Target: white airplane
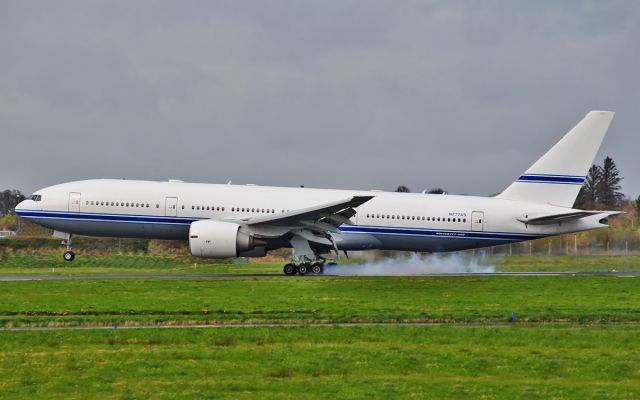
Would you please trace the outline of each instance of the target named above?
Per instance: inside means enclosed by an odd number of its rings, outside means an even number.
[[[16,213],[22,217],[54,230],[54,236],[63,238],[68,246],[63,258],[69,262],[75,258],[72,248],[72,235],[188,240],[193,255],[206,258],[261,257],[271,250],[286,247],[293,248],[293,260],[284,266],[285,275],[321,273],[325,262],[324,254],[341,251],[376,249],[427,252],[448,252],[518,242],[609,226],[607,218],[618,211],[588,211],[572,208],[579,191],[613,117],[613,111],[591,111],[553,147],[499,195],[486,197],[300,188],[269,187],[245,185],[185,183],[174,179],[166,182],[101,179],[65,183],[41,189],[17,206]]]

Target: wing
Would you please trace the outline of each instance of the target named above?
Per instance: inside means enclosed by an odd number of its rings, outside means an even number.
[[[330,246],[337,252],[336,240],[341,240],[338,227],[343,224],[352,224],[350,218],[356,215],[356,208],[376,196],[353,196],[353,197],[310,207],[267,216],[252,217],[227,221],[238,223],[256,235],[263,238],[269,238],[284,237],[288,239],[294,248],[296,256],[306,256],[310,258],[313,254],[309,246],[309,242]]]
[[[246,218],[234,220],[244,225],[257,227],[261,225],[280,226],[294,227],[307,225],[311,221],[333,226],[334,229],[343,224],[351,224],[350,218],[356,215],[355,208],[370,200],[375,196],[353,196],[351,198],[340,200],[311,207],[294,210],[278,214]]]
[[[335,230],[342,224],[351,224],[350,218],[356,214],[355,208],[363,204],[375,196],[354,196],[350,198],[310,207],[267,216],[251,217],[242,219],[232,220],[248,227],[257,228],[264,226],[275,227],[285,227],[289,228],[304,227],[311,225],[316,225],[322,230]]]

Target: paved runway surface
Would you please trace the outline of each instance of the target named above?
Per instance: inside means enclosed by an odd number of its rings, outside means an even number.
[[[293,279],[297,277],[291,277],[280,274],[112,274],[108,275],[24,275],[0,276],[0,281],[29,281],[52,280],[92,280],[115,279],[214,279],[218,278],[229,279],[260,278],[270,278],[277,277]],[[628,277],[640,277],[640,271],[624,272],[577,272],[563,271],[561,272],[504,272],[482,273],[444,273],[417,275],[408,275],[406,276],[435,277],[474,276],[605,276]],[[315,278],[321,276],[382,276],[380,275],[341,275],[326,274],[322,275],[307,275],[303,278]],[[303,277],[297,276],[298,280]],[[402,275],[391,275],[396,277]]]

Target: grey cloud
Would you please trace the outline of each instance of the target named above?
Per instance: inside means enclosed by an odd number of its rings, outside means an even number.
[[[415,190],[441,185],[454,193],[490,194],[499,191],[528,166],[590,109],[612,109],[618,113],[599,157],[612,155],[625,177],[624,192],[635,197],[640,193],[635,154],[640,142],[635,130],[640,93],[637,44],[640,37],[640,7],[636,1],[598,2],[447,2],[343,1],[97,2],[13,2],[0,4],[0,132],[4,151],[0,187],[14,187],[29,191],[63,181],[99,177],[155,179],[178,178],[191,181],[252,183],[347,188],[393,188],[402,183]]]

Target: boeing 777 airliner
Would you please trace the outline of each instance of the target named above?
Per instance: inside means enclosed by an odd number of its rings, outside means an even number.
[[[75,258],[72,248],[72,235],[188,240],[192,255],[205,258],[258,257],[266,255],[267,251],[284,247],[293,248],[294,259],[283,268],[286,275],[321,273],[327,253],[342,251],[376,249],[424,252],[448,252],[530,240],[544,237],[605,227],[614,211],[584,211],[572,207],[614,115],[607,111],[591,111],[554,146],[500,194],[494,197],[484,197],[383,192],[189,183],[173,180],[165,182],[103,179],[72,182],[48,187],[38,191],[17,206],[16,213],[22,217],[54,230],[54,236],[63,238],[68,246],[63,259],[70,261]]]

